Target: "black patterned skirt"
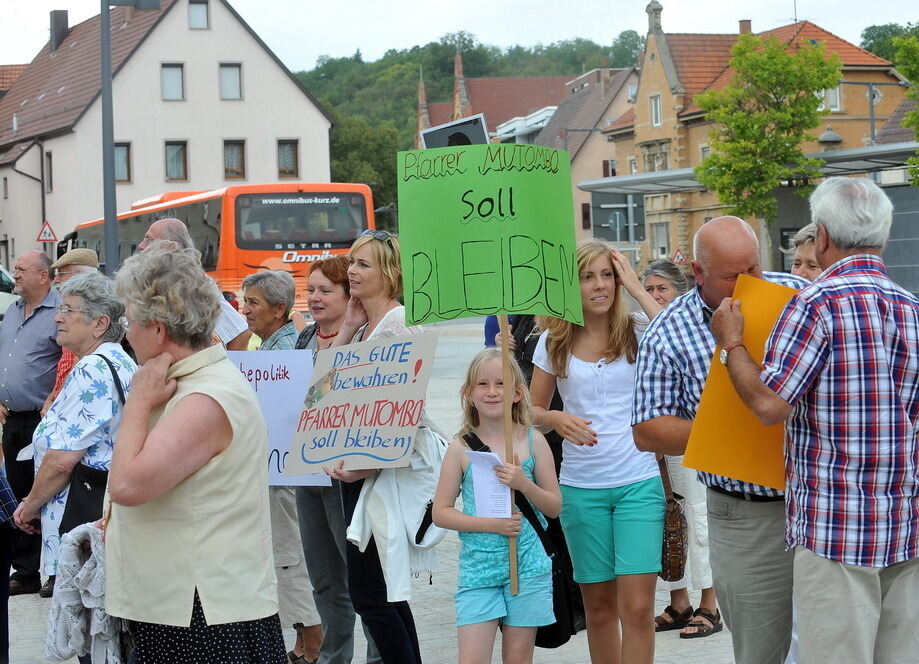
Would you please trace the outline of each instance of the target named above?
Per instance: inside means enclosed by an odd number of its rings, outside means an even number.
[[[190,627],[182,627],[134,621],[130,624],[134,640],[136,664],[287,664],[286,650],[278,614],[261,619],[208,626],[206,622],[200,600],[196,590]]]

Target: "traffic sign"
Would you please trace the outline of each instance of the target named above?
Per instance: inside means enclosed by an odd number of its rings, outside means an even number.
[[[680,265],[687,264],[688,262],[685,255],[679,247],[674,253],[671,258],[671,262],[675,264]]]
[[[49,222],[45,221],[37,237],[36,241],[45,243],[54,242],[56,243],[58,240]]]

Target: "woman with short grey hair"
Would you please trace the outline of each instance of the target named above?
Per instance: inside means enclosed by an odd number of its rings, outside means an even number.
[[[112,280],[97,272],[74,277],[60,287],[62,299],[55,321],[58,325],[57,343],[75,354],[78,359],[57,396],[35,430],[33,437],[33,451],[36,469],[36,476],[31,492],[23,501],[16,515],[17,525],[30,532],[41,533],[43,544],[43,571],[50,577],[46,587],[52,592],[56,575],[61,536],[73,527],[102,517],[102,496],[122,415],[124,394],[129,390],[136,365],[119,344],[125,333],[120,321],[126,309],[116,297]]]
[[[265,555],[271,544],[266,456],[267,430],[255,393],[212,334],[220,309],[218,289],[201,269],[195,251],[150,247],[126,260],[116,278],[118,295],[126,302],[127,336],[142,367],[136,374],[113,456],[108,486],[112,510],[106,526],[106,613],[131,621],[138,662],[238,662],[242,664],[286,664],[282,630],[277,615],[277,588],[271,564]]]
[[[251,274],[245,278],[242,285],[244,290],[251,288],[257,288],[261,293],[265,301],[272,306],[284,305],[284,314],[288,317],[294,305],[295,297],[295,284],[289,272],[278,270],[270,270]]]
[[[192,249],[175,249],[158,246],[147,260],[139,260],[140,253],[127,260],[118,272],[117,283],[118,294],[132,314],[134,322],[143,327],[155,322],[163,325],[172,341],[191,349],[200,350],[212,344],[215,324],[220,312],[220,294],[215,283],[201,269],[199,253]]]
[[[82,298],[84,315],[89,318],[97,318],[106,317],[109,324],[99,337],[101,341],[118,343],[123,339],[125,332],[121,320],[125,311],[125,305],[116,297],[114,282],[96,270],[73,278],[62,284],[59,288],[62,299],[70,296]]]
[[[686,276],[677,265],[667,260],[658,260],[649,264],[642,277],[642,282],[647,292],[662,306],[666,307],[672,300],[688,291],[690,286],[689,281]]]

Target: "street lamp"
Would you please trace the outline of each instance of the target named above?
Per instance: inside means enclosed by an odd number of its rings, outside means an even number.
[[[114,274],[120,263],[118,244],[118,237],[114,169],[114,148],[111,51],[111,32],[109,10],[110,6],[130,6],[140,10],[160,10],[160,0],[101,0],[100,22],[101,38],[101,82],[103,193],[105,240],[104,252],[106,273],[110,276]]]

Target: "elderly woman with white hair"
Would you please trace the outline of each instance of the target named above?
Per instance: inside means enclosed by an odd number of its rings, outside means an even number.
[[[200,268],[197,251],[152,247],[126,260],[116,277],[117,293],[126,304],[127,336],[143,367],[136,373],[115,448],[109,480],[111,511],[106,524],[106,613],[131,621],[138,662],[177,663],[224,662],[260,664],[286,664],[287,660],[278,616],[276,579],[272,562],[266,453],[268,432],[253,389],[212,336],[222,295]]]
[[[58,325],[57,343],[76,354],[77,361],[67,378],[61,391],[32,434],[36,476],[32,489],[16,511],[16,525],[30,532],[41,532],[42,542],[43,571],[49,576],[48,587],[53,590],[57,569],[61,535],[74,526],[101,518],[102,500],[116,435],[122,418],[123,396],[129,390],[136,365],[119,344],[125,333],[121,323],[124,307],[115,296],[114,283],[97,271],[93,274],[77,276],[60,286],[61,300],[55,320]],[[37,523],[40,511],[40,530]]]
[[[275,571],[278,578],[279,613],[282,625],[295,627],[298,639],[288,657],[293,664],[310,664],[318,660],[322,636],[322,626],[313,596],[313,590],[305,561],[300,534],[296,499],[293,487],[270,487],[271,524]],[[298,334],[290,317],[295,297],[295,285],[290,273],[283,271],[264,271],[249,275],[243,282],[243,304],[241,310],[251,332],[263,340],[259,350],[294,350]]]

